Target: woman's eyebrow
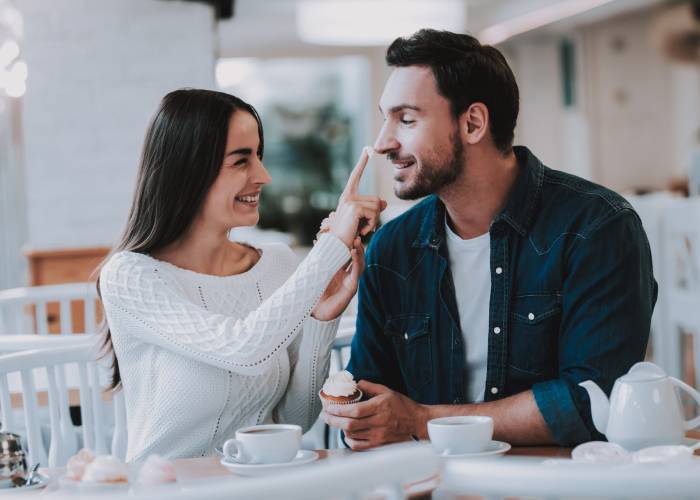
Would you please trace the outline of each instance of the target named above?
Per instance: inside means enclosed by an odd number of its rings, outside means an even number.
[[[250,148],[241,148],[232,151],[226,154],[228,155],[225,156],[238,155],[251,155],[252,153],[252,149]]]

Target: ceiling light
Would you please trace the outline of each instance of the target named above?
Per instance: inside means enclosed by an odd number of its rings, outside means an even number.
[[[410,0],[307,0],[298,2],[296,9],[296,21],[298,34],[302,41],[313,44],[349,46],[375,46],[386,45],[399,36],[408,36],[423,28],[441,29],[456,32],[463,32],[466,27],[466,3],[462,0],[436,0],[432,1]]]
[[[230,59],[221,59],[217,62],[215,72],[215,77],[218,87],[222,89],[235,86],[243,82],[255,72],[255,60],[251,58],[232,58]]]
[[[481,31],[478,36],[479,40],[485,44],[498,44],[512,37],[582,13],[615,0],[565,0],[550,6],[538,9],[525,14],[491,26]]]

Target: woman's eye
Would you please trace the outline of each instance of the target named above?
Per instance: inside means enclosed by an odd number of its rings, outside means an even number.
[[[415,120],[405,119],[407,118],[403,118],[400,120],[402,124],[407,125],[409,125],[415,123]]]
[[[236,161],[234,164],[234,166],[238,166],[243,165],[247,163],[247,159],[243,159]]]

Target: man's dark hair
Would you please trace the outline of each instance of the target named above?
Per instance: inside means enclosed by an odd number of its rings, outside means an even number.
[[[494,47],[482,44],[475,38],[469,35],[429,29],[422,29],[408,38],[398,38],[387,48],[386,61],[389,66],[402,67],[417,65],[430,67],[437,83],[438,90],[450,103],[452,113],[456,119],[473,103],[480,102],[486,106],[489,112],[491,135],[496,146],[503,154],[511,151],[519,107],[519,92],[513,73],[502,54]]]

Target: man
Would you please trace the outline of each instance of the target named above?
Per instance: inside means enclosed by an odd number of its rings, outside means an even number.
[[[588,397],[578,383],[589,378],[609,392],[615,379],[644,357],[657,292],[648,243],[639,218],[624,199],[612,191],[572,175],[547,168],[525,147],[511,147],[519,102],[516,80],[502,55],[494,47],[484,46],[469,36],[423,29],[407,39],[398,38],[387,50],[386,62],[393,68],[379,103],[385,122],[374,147],[394,164],[394,192],[400,199],[428,198],[378,231],[368,249],[366,270],[360,282],[358,318],[349,367],[369,400],[326,410],[325,421],[343,430],[349,447],[360,450],[395,441],[427,437],[427,420],[441,416],[478,414],[494,417],[494,438],[520,445],[556,443],[567,446],[601,437],[592,425]]]

